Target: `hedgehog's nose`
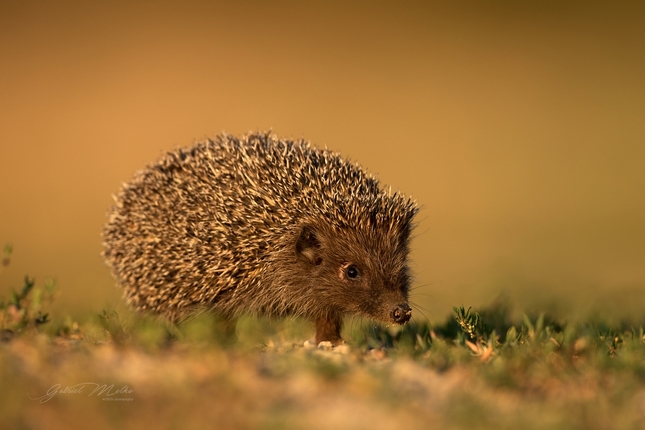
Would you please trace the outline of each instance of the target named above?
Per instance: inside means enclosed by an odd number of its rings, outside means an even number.
[[[391,310],[390,315],[391,319],[396,323],[401,325],[407,323],[410,319],[412,314],[412,310],[408,304],[403,303],[397,305]]]

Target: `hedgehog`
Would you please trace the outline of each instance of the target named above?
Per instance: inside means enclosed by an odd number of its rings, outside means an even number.
[[[358,316],[393,324],[406,324],[413,314],[408,301],[411,277],[408,265],[410,235],[418,208],[416,202],[401,194],[381,187],[376,177],[366,173],[360,166],[327,149],[320,149],[304,140],[281,140],[270,132],[255,132],[239,138],[224,134],[167,153],[156,162],[137,172],[115,197],[103,232],[104,258],[118,284],[123,287],[125,301],[138,311],[160,315],[174,322],[180,322],[202,311],[213,311],[233,325],[237,317],[246,314],[274,317],[297,316],[308,318],[315,324],[315,341],[342,345],[341,329],[344,316]]]

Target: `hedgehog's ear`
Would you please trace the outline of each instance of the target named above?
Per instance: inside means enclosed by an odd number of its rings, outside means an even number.
[[[320,265],[322,262],[321,244],[317,234],[313,227],[307,225],[302,227],[296,241],[296,255],[300,258],[308,262],[313,265]]]

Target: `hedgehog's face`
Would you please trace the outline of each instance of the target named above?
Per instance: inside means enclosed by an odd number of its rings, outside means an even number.
[[[406,323],[411,318],[411,310],[408,304],[409,277],[407,263],[409,230],[395,234],[377,235],[372,231],[364,232],[346,229],[341,231],[313,226],[306,226],[301,231],[296,243],[296,251],[301,263],[309,275],[312,298],[331,308],[326,310],[365,316],[382,321],[400,324]]]

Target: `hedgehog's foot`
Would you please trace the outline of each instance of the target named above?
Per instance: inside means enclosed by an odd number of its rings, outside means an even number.
[[[233,317],[222,317],[218,324],[220,329],[221,337],[222,344],[226,346],[236,344],[238,339],[236,333],[236,327],[237,319]]]
[[[318,317],[315,322],[316,328],[316,345],[320,344],[320,342],[326,341],[331,342],[332,346],[336,346],[345,343],[341,337],[340,333],[342,326],[342,318],[338,315],[328,315],[323,317]]]

